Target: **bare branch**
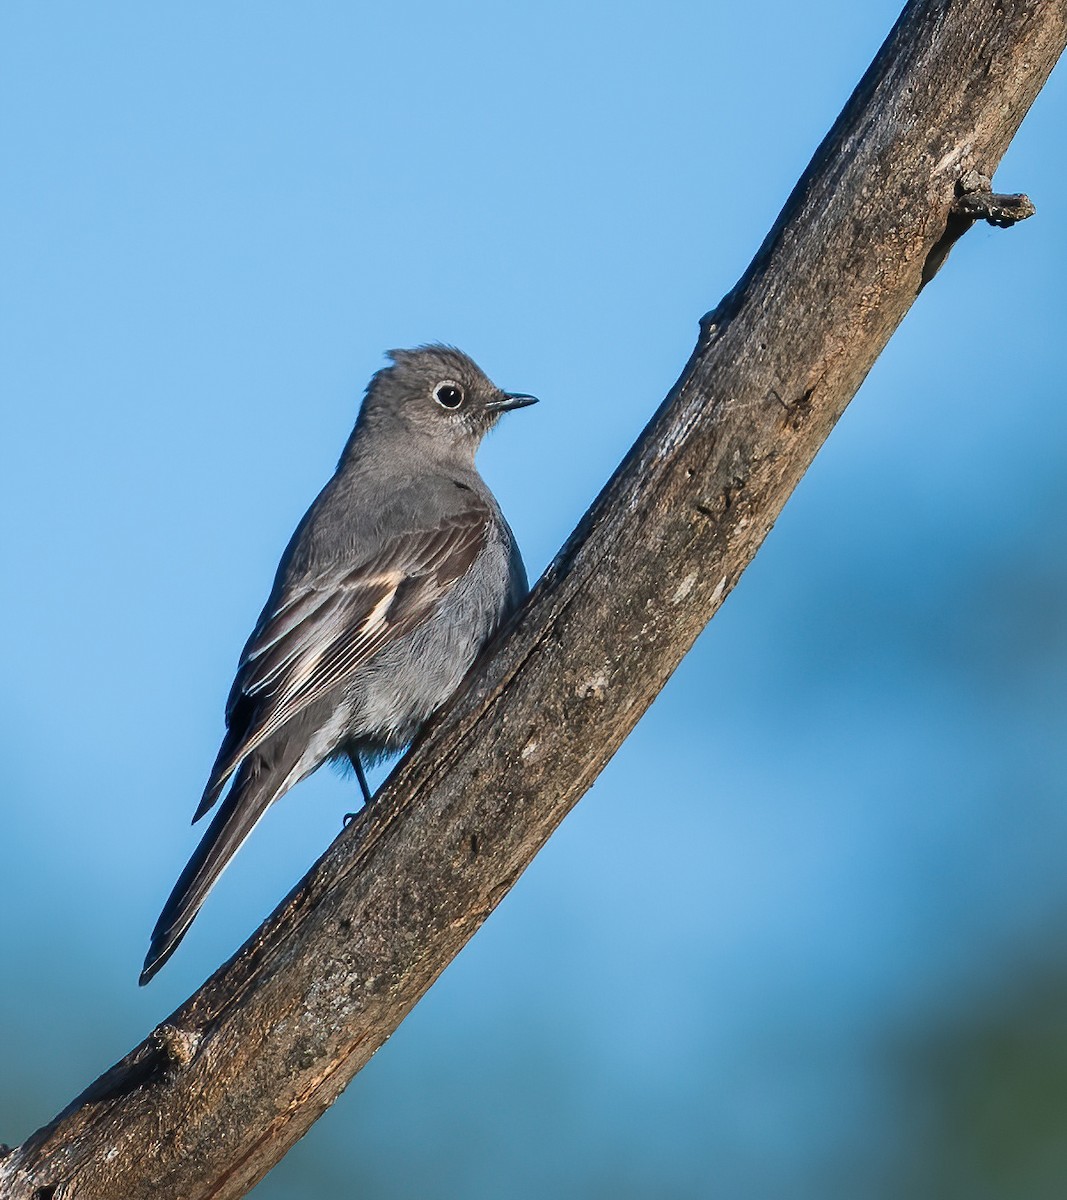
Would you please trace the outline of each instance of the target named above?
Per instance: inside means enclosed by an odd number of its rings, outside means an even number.
[[[743,279],[702,323],[698,344],[681,378],[545,576],[518,624],[392,777],[379,802],[353,822],[246,946],[156,1031],[47,1126],[0,1159],[0,1197],[121,1200],[241,1196],[304,1133],[389,1035],[486,917],[609,759],[737,581],[795,486],[908,308],[959,232],[977,218],[1018,217],[1021,206],[973,195],[969,172],[989,177],[1067,41],[1067,0],[912,0],[817,154]]]

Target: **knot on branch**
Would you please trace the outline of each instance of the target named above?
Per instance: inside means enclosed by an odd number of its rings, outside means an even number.
[[[152,1040],[173,1064],[183,1068],[191,1062],[201,1041],[201,1034],[186,1030],[165,1022],[153,1031]]]
[[[984,220],[997,227],[1007,228],[1034,215],[1037,209],[1025,194],[999,194],[992,192],[992,179],[973,169],[957,182],[957,196],[952,209],[953,214],[971,221]]]

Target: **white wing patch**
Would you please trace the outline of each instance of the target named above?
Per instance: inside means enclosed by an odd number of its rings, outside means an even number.
[[[405,577],[402,572],[395,571],[377,577],[372,581],[377,584],[383,585],[388,589],[381,599],[373,606],[359,630],[359,636],[368,637],[385,627],[387,614],[396,596],[399,587]]]

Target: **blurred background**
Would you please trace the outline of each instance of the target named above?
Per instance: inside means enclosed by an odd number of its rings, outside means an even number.
[[[293,526],[331,471],[384,349],[438,339],[461,345],[505,388],[540,394],[543,404],[504,423],[479,460],[539,576],[676,377],[694,344],[698,318],[734,284],[897,15],[900,0],[489,4],[33,4],[16,0],[0,10],[2,389],[3,836],[0,840],[0,1141],[21,1141],[148,1032],[245,939],[337,832],[355,784],[323,770],[276,807],[229,870],[173,961],[147,990],[135,986],[150,928],[197,836],[188,823],[216,751],[232,671]],[[1067,1184],[1067,632],[1065,336],[1067,75],[1061,67],[1038,100],[997,175],[1001,190],[1029,192],[1039,216],[1008,233],[977,226],[914,308],[794,496],[752,567],[636,731],[488,923],[339,1102],[254,1193],[261,1200],[327,1195],[406,1198],[1061,1197]]]

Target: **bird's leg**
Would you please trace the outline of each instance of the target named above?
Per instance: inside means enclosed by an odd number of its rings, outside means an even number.
[[[370,805],[372,797],[361,761],[360,756],[356,753],[352,760],[360,787],[364,798],[364,803]]]
[[[365,805],[369,805],[372,798],[360,757],[358,752],[349,752],[349,758],[353,766],[362,792]],[[343,822],[345,826],[357,815],[354,811],[344,814]]]

